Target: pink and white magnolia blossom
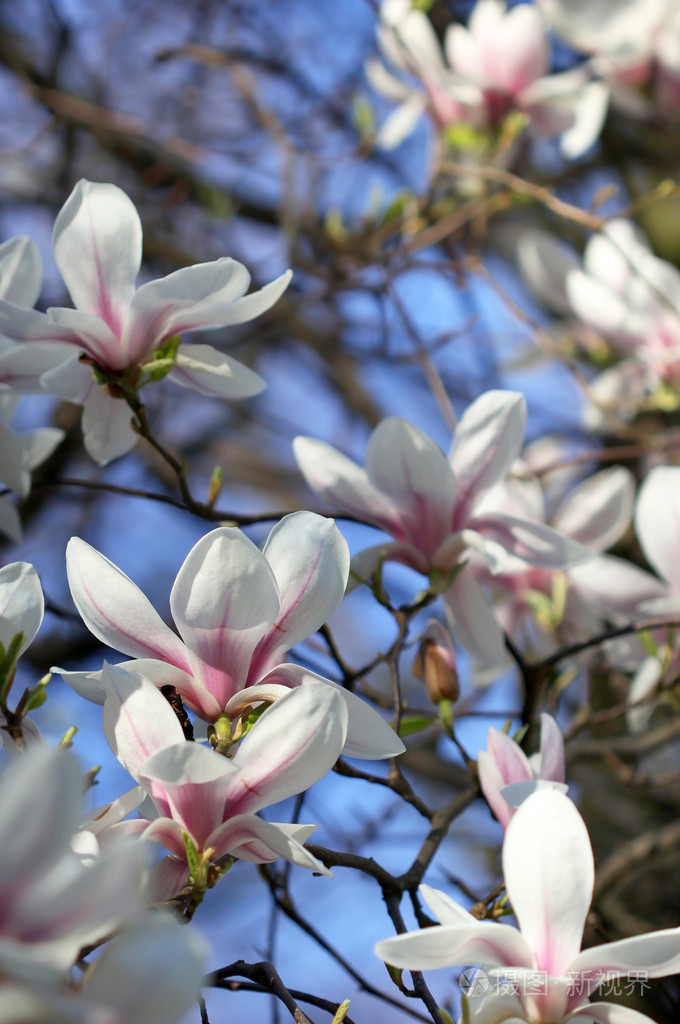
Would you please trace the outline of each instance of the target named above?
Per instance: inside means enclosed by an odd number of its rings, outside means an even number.
[[[401,418],[391,417],[381,422],[369,438],[365,470],[326,443],[310,438],[295,438],[294,449],[298,464],[309,486],[331,505],[339,506],[396,538],[359,554],[352,562],[353,574],[368,580],[383,560],[400,562],[429,577],[431,585],[443,592],[445,605],[454,637],[483,665],[494,670],[507,662],[503,636],[497,620],[472,571],[464,566],[476,552],[494,575],[503,572],[512,556],[537,567],[567,568],[590,557],[589,551],[546,525],[495,509],[487,511],[484,502],[486,493],[507,474],[522,445],[526,416],[525,399],[518,392],[488,391],[469,406],[459,422],[448,458],[427,435]]]
[[[501,923],[475,920],[466,910],[442,892],[421,885],[421,893],[441,925],[383,940],[376,945],[377,956],[396,967],[418,970],[480,963],[488,976],[498,981],[497,992],[468,998],[467,1010],[475,1024],[527,1021],[531,1024],[565,1024],[569,1021],[581,1021],[585,1024],[649,1024],[649,1018],[627,1007],[605,1002],[588,1002],[588,998],[603,981],[627,976],[661,977],[680,972],[680,928],[636,936],[580,951],[582,936],[593,892],[594,860],[586,826],[571,799],[555,789],[539,789],[522,803],[506,830],[503,851],[503,871],[508,897],[520,929]],[[513,981],[500,984],[506,973]]]
[[[387,0],[382,6],[378,37],[379,47],[390,64],[416,81],[416,87],[392,75],[378,61],[370,62],[366,73],[375,90],[401,102],[377,135],[383,146],[395,146],[412,131],[421,113],[428,112],[439,129],[463,121],[483,130],[500,126],[508,114],[514,111],[526,115],[530,131],[536,136],[561,136],[562,154],[572,159],[585,151],[597,138],[606,112],[607,90],[581,70],[549,76],[550,60],[547,25],[539,8],[525,3],[507,10],[504,0],[478,0],[466,28],[457,24],[448,27],[444,40],[445,61],[432,25],[424,13],[413,9],[410,0]]]
[[[199,994],[207,950],[201,937],[189,928],[182,927],[170,914],[155,912],[120,933],[106,945],[102,954],[85,974],[80,989],[72,981],[62,989],[0,983],[0,1024],[94,1024],[178,1024],[193,1007]]]
[[[564,572],[529,566],[515,558],[496,578],[477,564],[474,568],[478,578],[484,582],[494,598],[497,612],[504,628],[522,649],[541,655],[553,649],[557,634],[563,642],[574,642],[591,635],[611,620],[629,619],[640,613],[641,603],[664,596],[665,586],[651,574],[628,561],[603,553],[621,538],[630,525],[634,503],[635,482],[631,473],[622,466],[614,466],[598,472],[570,489],[558,502],[549,523],[562,534],[588,547],[595,553],[593,558]],[[485,507],[511,510],[542,522],[546,518],[544,493],[525,461],[519,461],[513,472],[521,474],[521,480],[515,475],[500,483],[485,499]]]
[[[269,309],[289,285],[290,271],[255,293],[245,295],[251,277],[244,266],[230,257],[186,267],[162,279],[148,282],[134,290],[142,259],[142,226],[136,210],[128,196],[115,185],[79,181],[56,219],[53,236],[53,255],[76,308],[51,308],[45,314],[17,305],[14,299],[0,301],[0,336],[15,343],[0,355],[0,381],[19,391],[46,391],[83,406],[83,429],[86,449],[102,465],[130,450],[138,439],[131,427],[131,412],[126,402],[115,394],[115,388],[101,386],[92,373],[98,369],[115,379],[135,370],[140,385],[150,373],[164,366],[154,358],[163,342],[187,331],[201,331],[249,321]],[[208,345],[182,345],[172,363],[164,367],[171,381],[206,395],[233,398],[253,396],[265,386],[259,375]]]
[[[556,312],[576,316],[589,330],[605,340],[622,360],[598,376],[590,389],[591,403],[586,412],[586,424],[592,428],[600,428],[608,408],[620,418],[629,419],[650,401],[660,400],[663,408],[667,408],[668,398],[663,392],[669,390],[676,398],[680,389],[680,272],[671,264],[653,255],[642,233],[629,220],[615,219],[608,223],[601,233],[593,236],[586,246],[581,266],[575,254],[562,243],[543,232],[526,232],[520,241],[518,255],[525,279],[540,300]],[[593,341],[584,333],[583,341],[586,347]]]
[[[540,750],[528,758],[517,742],[505,733],[493,728],[489,728],[486,751],[479,751],[477,760],[480,785],[489,805],[502,826],[506,828],[520,803],[539,787],[548,786],[566,789],[564,785],[565,774],[564,743],[561,731],[555,720],[544,712],[541,716]]]
[[[603,78],[611,92],[611,103],[629,114],[647,116],[655,111],[675,117],[680,96],[680,11],[676,0],[598,0],[597,4],[585,0],[539,0],[539,5],[556,32],[574,48],[592,56],[592,69]]]
[[[67,547],[67,569],[73,599],[88,629],[104,643],[138,659],[125,665],[140,672],[157,685],[173,684],[188,707],[206,721],[214,722],[222,715],[237,717],[247,705],[284,696],[291,687],[315,685],[337,688],[347,706],[350,721],[345,753],[354,757],[385,758],[403,752],[403,744],[379,714],[357,696],[301,666],[285,663],[285,653],[323,625],[338,606],[344,594],[349,565],[347,544],[332,520],[305,511],[288,515],[273,528],[262,552],[237,528],[219,528],[206,535],[190,550],[171,591],[170,606],[180,637],[168,627],[136,585],[105,557],[77,537]],[[85,698],[102,704],[107,690],[95,674],[64,673],[64,678]]]
[[[189,871],[183,833],[187,833],[199,854],[209,851],[211,863],[229,855],[259,863],[281,858],[328,875],[327,869],[301,846],[316,826],[266,822],[256,814],[263,808],[305,790],[327,774],[340,755],[346,738],[348,714],[340,693],[330,686],[307,686],[291,690],[266,711],[239,744],[235,754],[227,758],[200,744],[186,741],[174,711],[155,686],[137,673],[106,665],[103,672],[107,695],[104,705],[104,731],[116,757],[150,796],[154,809],[141,808],[142,819],[122,823],[117,827],[124,832],[135,832],[169,849],[173,856],[155,869],[152,885],[156,895],[171,899],[187,884]]]
[[[30,747],[22,757],[12,761],[0,779],[0,833],[5,839],[0,849],[0,976],[49,985],[64,979],[83,947],[96,943],[124,923],[135,918],[142,908],[140,896],[144,864],[144,850],[137,842],[117,846],[88,865],[70,847],[77,829],[83,789],[82,775],[74,759],[64,750],[51,750],[46,747]]]
[[[0,392],[0,481],[23,499],[29,494],[31,485],[31,471],[45,460],[64,437],[64,432],[56,428],[46,428],[17,434],[9,426],[19,400],[18,396]],[[10,240],[0,245],[0,299],[28,309],[33,306],[39,294],[42,280],[42,265],[38,249],[28,237],[22,236]],[[0,530],[18,544],[22,538],[21,522],[17,510],[7,495],[1,495],[0,500]],[[0,334],[0,355],[12,347],[11,342]]]

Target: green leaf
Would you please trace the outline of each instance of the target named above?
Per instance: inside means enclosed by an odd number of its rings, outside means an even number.
[[[657,645],[651,632],[647,630],[643,630],[638,633],[639,639],[646,653],[651,657],[658,658],[659,654]]]
[[[181,835],[184,843],[189,869],[189,881],[193,886],[196,882],[199,871],[200,861],[198,851],[193,841],[190,836],[186,831],[182,830]]]
[[[404,737],[418,733],[422,731],[433,724],[434,719],[427,716],[419,716],[416,715],[404,717],[399,723],[398,736]]]

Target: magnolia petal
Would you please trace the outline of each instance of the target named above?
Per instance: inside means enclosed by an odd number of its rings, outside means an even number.
[[[100,318],[117,337],[121,337],[128,309],[134,293],[134,285],[141,264],[142,246],[142,228],[135,206],[126,194],[115,185],[95,183],[80,179],[56,219],[53,234],[53,247],[55,260],[76,308]]]
[[[229,792],[230,813],[254,812],[265,806],[306,790],[325,775],[337,761],[346,739],[348,716],[345,703],[335,688],[325,685],[297,687],[266,710],[256,725],[242,741],[232,762],[239,772],[231,781]]]
[[[0,496],[0,532],[9,538],[12,542],[17,544],[21,543],[23,535],[21,520],[18,511],[7,496]]]
[[[413,92],[389,114],[381,126],[376,137],[377,144],[384,149],[394,149],[406,138],[411,134],[426,108],[426,97],[419,93]]]
[[[114,754],[132,776],[138,780],[141,767],[150,756],[158,750],[170,745],[180,743],[185,739],[182,728],[173,710],[160,692],[151,682],[134,672],[104,663],[102,671],[102,682],[106,689],[103,718],[104,732]]]
[[[539,775],[541,779],[552,780],[562,783],[565,778],[565,765],[564,742],[562,732],[554,718],[546,713],[541,713],[540,747],[540,768]]]
[[[101,670],[95,671],[69,671],[53,665],[49,672],[61,675],[62,679],[80,696],[102,707],[106,698],[106,689],[101,678]]]
[[[264,693],[266,689],[273,693],[277,684],[289,687],[322,685],[331,688],[341,697],[346,709],[348,718],[346,740],[341,752],[346,756],[362,759],[383,759],[399,755],[405,748],[403,743],[391,727],[376,710],[358,696],[338,684],[300,666],[292,664],[281,664],[273,669],[260,686],[250,687],[242,693],[244,697],[254,691]],[[267,699],[261,695],[260,699]]]
[[[38,246],[27,236],[19,236],[0,244],[0,296],[3,300],[24,307],[33,307],[40,293],[42,281],[42,262]]]
[[[392,500],[400,525],[397,539],[406,539],[427,556],[431,556],[451,531],[456,493],[456,481],[444,453],[425,433],[401,418],[389,417],[381,422],[371,436],[366,455],[366,472],[371,485]]]
[[[647,560],[662,578],[669,581],[676,595],[680,595],[680,531],[677,526],[680,521],[680,466],[660,466],[652,469],[640,489],[635,515],[635,526],[638,539]]]
[[[553,518],[553,527],[576,541],[602,552],[618,541],[629,526],[632,514],[635,489],[635,481],[631,473],[625,467],[617,466],[599,472],[574,489]]]
[[[443,596],[448,623],[455,638],[483,667],[501,673],[509,666],[509,658],[505,645],[503,632],[493,610],[486,599],[479,585],[468,568],[463,568]]]
[[[296,437],[293,442],[294,454],[301,472],[310,488],[329,504],[342,508],[389,533],[395,533],[399,530],[398,519],[393,503],[371,483],[366,472],[353,461],[326,443],[309,437]]]
[[[50,321],[70,331],[71,343],[82,349],[98,363],[114,371],[124,370],[129,364],[121,348],[118,337],[103,319],[86,312],[62,307],[52,307],[46,312]]]
[[[19,633],[24,634],[16,657],[23,653],[33,640],[42,622],[44,611],[44,600],[40,581],[35,569],[29,562],[13,562],[0,569],[0,642],[6,650],[13,639]]]
[[[23,886],[38,877],[67,850],[71,837],[77,829],[82,788],[81,773],[75,759],[62,750],[54,750],[37,745],[31,747],[26,754],[11,764],[0,780],[2,795],[0,802],[0,829],[3,836],[12,836],[12,842],[0,845],[0,877],[3,886],[16,887],[19,878]]]
[[[20,435],[24,449],[24,458],[27,469],[31,470],[42,464],[52,453],[65,437],[65,431],[58,428],[47,427]]]
[[[487,747],[486,751],[480,751],[478,757],[478,768],[480,784],[489,805],[501,824],[506,827],[512,815],[505,796],[502,792],[503,788],[513,783],[525,782],[534,778],[528,759],[517,743],[504,733],[491,727],[488,732]]]
[[[621,333],[627,333],[631,320],[631,314],[626,302],[603,283],[576,269],[569,273],[566,284],[567,294],[572,309],[583,321],[606,335]]]
[[[471,404],[460,419],[449,454],[449,461],[458,482],[458,502],[470,508],[478,496],[506,475],[514,459],[519,456],[523,439],[526,421],[526,403],[522,394],[507,391],[493,390],[485,393]],[[457,522],[458,528],[466,524]]]
[[[589,982],[597,983],[597,979],[603,980],[609,979],[635,971],[645,972],[648,977],[663,977],[678,973],[680,969],[680,928],[674,928],[644,934],[594,947],[580,952],[569,964],[570,972],[577,972]]]
[[[517,249],[520,270],[526,283],[540,302],[550,310],[562,315],[569,313],[571,309],[566,290],[566,281],[569,271],[578,267],[578,260],[575,252],[554,236],[542,231],[531,230],[523,232],[518,242]]]
[[[423,884],[418,889],[428,906],[442,925],[469,927],[474,920],[468,911],[462,907],[443,892]]]
[[[186,650],[177,636],[163,621],[143,593],[119,568],[80,538],[72,538],[67,546],[66,558],[69,583],[73,600],[87,627],[102,642],[127,654],[144,658],[148,657],[170,662],[185,670],[189,669]]]
[[[609,84],[598,80],[582,86],[576,95],[573,110],[573,125],[562,136],[560,147],[563,156],[569,160],[577,159],[589,150],[599,137],[608,111],[611,92]]]
[[[531,967],[533,958],[530,950],[518,931],[508,925],[490,922],[479,922],[465,926],[458,924],[429,927],[419,931],[407,933],[378,942],[374,948],[376,955],[392,966],[414,970],[422,970],[477,963],[493,966]]]
[[[547,779],[534,779],[526,781],[520,782],[510,784],[501,788],[501,794],[503,798],[512,808],[516,809],[530,796],[539,790],[546,789],[552,789],[566,794],[568,791],[568,787],[565,783],[560,783]]]
[[[190,551],[178,574],[170,595],[170,607],[179,631],[188,648],[195,678],[209,691],[223,708],[232,695],[245,685],[252,655],[257,643],[272,625],[279,609],[279,594],[273,574],[263,554],[238,528],[218,528],[205,535]]]
[[[131,450],[137,442],[138,434],[134,432],[131,425],[132,413],[127,403],[121,399],[112,397],[101,386],[92,389],[84,407],[82,419],[82,427],[85,447],[89,455],[100,465],[105,465]]]
[[[630,562],[608,555],[602,555],[569,570],[569,581],[582,597],[596,607],[624,617],[639,616],[648,606],[660,603],[661,607],[667,606],[672,594],[670,588],[666,583]],[[677,598],[674,606],[678,607]]]
[[[135,659],[128,662],[121,663],[120,667],[137,672],[159,688],[170,685],[174,687],[187,707],[208,722],[213,722],[224,710],[211,693],[187,672],[167,662],[154,659]]]
[[[183,740],[156,750],[144,763],[139,771],[139,779],[152,796],[156,805],[165,817],[153,822],[144,836],[164,845],[179,856],[185,858],[178,833],[166,822],[170,816],[177,828],[188,831],[200,850],[212,845],[211,834],[233,813],[227,806],[227,799],[231,783],[239,773],[233,762],[215,753],[207,747]]]
[[[157,913],[146,917],[133,928],[123,932],[107,945],[87,979],[86,994],[88,1001],[115,1009],[116,1016],[128,1024],[170,1024],[183,1018],[193,1007],[199,994],[207,952],[206,944],[198,934],[182,926],[169,914]]]
[[[332,877],[331,872],[305,848],[290,830],[290,826],[269,822],[254,815],[242,814],[231,819],[213,833],[210,838],[210,843],[215,849],[215,859],[229,853],[244,860],[256,863],[267,863],[282,857],[291,862],[307,869]],[[294,831],[306,838],[310,831],[310,826],[297,826]]]
[[[426,576],[430,568],[430,562],[423,554],[410,544],[399,542],[386,541],[381,544],[368,548],[354,555],[351,560],[347,594],[363,583],[370,583],[371,579],[383,563],[393,561],[407,566]],[[440,546],[435,558],[445,549],[446,543]]]
[[[243,364],[208,345],[198,344],[182,344],[177,354],[175,364],[168,377],[175,383],[205,395],[232,399],[250,397],[260,393],[266,386],[266,382],[255,372]]]
[[[533,565],[546,568],[567,569],[586,561],[594,556],[593,552],[577,542],[546,525],[503,513],[487,513],[474,518],[470,524],[477,532],[501,545],[508,553]]]
[[[594,874],[593,856],[586,826],[572,801],[565,795],[553,789],[540,789],[523,802],[508,825],[503,850],[503,865],[507,891],[523,936],[535,956],[537,969],[547,971],[548,975],[558,977],[564,976],[580,948],[585,922],[593,892]]]
[[[280,596],[280,603],[275,622],[259,643],[253,656],[249,677],[253,681],[288,650],[318,630],[336,610],[344,594],[349,570],[349,550],[345,540],[332,519],[304,511],[285,516],[272,530],[263,549],[263,553],[274,575]]]
[[[565,1023],[569,1021],[584,1021],[588,1024],[653,1024],[652,1018],[629,1007],[613,1003],[589,1003],[571,1012],[565,1019]]]
[[[204,330],[242,323],[255,318],[270,308],[279,298],[290,282],[292,274],[288,271],[258,291],[245,295],[250,279],[247,269],[236,260],[225,257],[212,262],[185,267],[163,278],[144,284],[135,294],[130,307],[130,316],[124,337],[124,347],[131,362],[141,361],[169,336],[187,331]]]

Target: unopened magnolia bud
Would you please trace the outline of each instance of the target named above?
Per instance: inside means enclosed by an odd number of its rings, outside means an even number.
[[[437,704],[444,700],[454,702],[458,699],[460,692],[456,667],[455,650],[440,622],[432,620],[423,636],[413,666],[413,674],[424,681],[429,699]]]

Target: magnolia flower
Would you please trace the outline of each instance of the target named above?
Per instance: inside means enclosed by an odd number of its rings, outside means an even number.
[[[246,707],[264,700],[274,700],[298,685],[336,685],[303,667],[284,663],[286,652],[324,624],[343,598],[348,571],[349,556],[346,543],[333,521],[306,511],[287,515],[271,532],[262,552],[237,528],[220,528],[209,533],[194,546],[180,570],[171,593],[170,605],[181,639],[164,622],[135,584],[107,559],[83,541],[74,537],[67,547],[67,568],[73,599],[87,627],[103,642],[139,660],[127,664],[158,685],[174,685],[187,706],[206,721],[215,722],[221,715],[238,716]],[[345,754],[376,759],[401,753],[404,745],[378,713],[346,689],[339,687],[351,718]],[[64,677],[82,696],[103,704],[106,690],[96,675],[66,673]]]
[[[200,936],[165,913],[155,913],[122,932],[107,944],[102,954],[86,973],[80,989],[72,982],[66,991],[52,991],[28,986],[2,985],[0,1003],[0,1024],[95,1024],[177,1024],[195,1004],[200,988],[206,953],[205,945]]]
[[[475,566],[476,577],[484,582],[494,598],[497,612],[506,632],[525,649],[540,653],[553,648],[556,632],[565,642],[572,642],[591,635],[613,618],[629,619],[638,614],[642,603],[663,596],[666,588],[654,576],[629,562],[603,553],[620,539],[631,523],[635,486],[633,475],[622,466],[614,466],[598,472],[572,488],[558,502],[550,521],[554,529],[598,553],[593,558],[562,573],[513,560],[497,578]],[[544,496],[540,486],[523,461],[514,468],[523,478],[509,477],[486,495],[485,508],[511,510],[542,522],[545,518]]]
[[[290,271],[254,294],[245,295],[251,277],[243,265],[229,258],[183,268],[163,279],[149,282],[134,290],[142,255],[141,221],[129,197],[115,185],[79,181],[56,219],[53,236],[54,257],[76,309],[52,308],[45,314],[19,307],[13,300],[0,302],[0,333],[17,344],[0,356],[0,380],[18,391],[44,390],[84,406],[83,425],[86,449],[102,465],[132,449],[137,437],[131,427],[131,412],[115,382],[128,377],[135,387],[166,372],[174,382],[203,394],[232,398],[256,395],[265,385],[257,374],[208,345],[183,345],[176,354],[160,347],[183,332],[205,330],[246,322],[270,308],[290,282]],[[106,386],[102,386],[101,374],[106,375]]]
[[[592,385],[592,397],[624,419],[632,418],[647,398],[667,388],[676,393],[680,388],[680,273],[673,265],[653,255],[640,231],[630,221],[618,219],[610,221],[600,234],[593,237],[586,246],[581,268],[574,253],[544,232],[526,232],[518,246],[520,265],[528,284],[539,298],[558,313],[576,315],[591,332],[597,332],[623,360],[600,375]],[[592,407],[587,411],[587,422],[592,428],[602,425],[602,414]]]
[[[382,8],[377,42],[388,62],[417,83],[416,87],[390,74],[378,61],[369,63],[367,70],[369,80],[376,90],[401,103],[379,132],[378,141],[385,146],[395,146],[412,131],[420,115],[427,110],[439,129],[462,121],[484,130],[500,126],[508,114],[515,111],[525,114],[532,134],[546,136],[562,135],[562,151],[569,159],[580,155],[597,139],[606,111],[607,91],[599,83],[589,82],[583,70],[550,76],[547,27],[540,10],[532,5],[520,5],[508,11],[503,0],[478,0],[467,27],[455,24],[447,29],[444,46],[448,65],[444,61],[435,32],[425,14],[412,8],[410,0],[386,0]]]
[[[562,733],[554,719],[544,712],[541,717],[540,751],[528,758],[519,745],[505,733],[493,728],[489,728],[486,751],[479,751],[477,760],[480,785],[489,805],[502,826],[506,828],[515,813],[515,808],[534,791],[542,786],[558,786],[566,791],[567,786],[562,786],[565,777],[564,748]]]
[[[104,707],[104,731],[115,755],[151,798],[157,814],[148,820],[122,823],[121,830],[139,832],[170,850],[174,857],[159,868],[167,899],[176,894],[187,884],[189,872],[184,834],[189,837],[199,855],[206,852],[214,862],[228,854],[258,863],[282,858],[328,875],[328,871],[301,846],[316,826],[278,824],[263,820],[256,813],[264,807],[301,792],[324,776],[338,759],[347,735],[347,710],[339,692],[328,686],[307,686],[290,691],[265,712],[240,743],[234,757],[224,758],[205,746],[185,741],[177,716],[155,686],[136,673],[106,665],[104,671],[107,695]]]
[[[81,948],[96,943],[139,912],[144,850],[138,843],[119,845],[87,867],[69,846],[77,828],[82,794],[82,777],[76,762],[66,751],[38,747],[29,749],[21,758],[12,761],[0,780],[0,833],[12,841],[3,843],[0,852],[0,976],[51,984],[63,978],[76,961]]]
[[[62,429],[50,428],[16,434],[8,425],[16,409],[19,398],[8,393],[0,393],[0,481],[24,499],[30,491],[32,470],[46,460],[64,436]],[[42,269],[39,251],[29,238],[22,236],[0,244],[0,299],[24,307],[33,307],[39,293],[42,279]],[[0,499],[0,530],[18,544],[22,538],[21,522],[17,510],[5,494]],[[11,347],[11,343],[0,335],[0,355]]]
[[[654,107],[671,116],[675,115],[680,94],[680,21],[677,0],[598,0],[597,4],[583,0],[539,0],[541,8],[557,33],[576,49],[593,56],[593,69],[603,76],[611,91],[612,103],[630,113],[646,115],[652,112]],[[644,89],[651,95],[652,102],[645,98]]]
[[[426,434],[396,416],[385,420],[374,431],[368,445],[365,471],[326,443],[310,438],[296,438],[294,448],[298,464],[308,483],[327,503],[340,507],[392,535],[396,540],[365,551],[353,560],[352,571],[361,579],[369,579],[384,559],[401,562],[430,577],[431,585],[444,592],[444,600],[454,637],[483,664],[493,667],[505,664],[504,638],[496,619],[472,571],[464,567],[474,552],[481,556],[493,574],[503,572],[511,555],[533,565],[564,569],[590,556],[587,550],[547,526],[519,516],[484,508],[484,494],[507,474],[521,447],[527,410],[522,394],[490,390],[475,401],[461,417],[448,458]]]
[[[39,578],[33,566],[25,561],[7,564],[0,571],[0,654],[5,662],[0,680],[0,698],[6,705],[16,663],[34,639],[42,622],[44,611],[44,600]],[[21,721],[21,738],[26,745],[41,744],[42,739],[38,726],[24,717]],[[9,733],[5,716],[0,712],[0,743],[11,755],[22,752],[15,746],[14,736]]]
[[[468,1007],[476,1024],[492,1024],[520,1020],[536,1024],[564,1024],[568,1021],[596,1022],[600,1024],[628,1024],[648,1022],[649,1018],[620,1005],[588,1001],[588,996],[603,981],[627,976],[662,977],[680,971],[680,929],[669,929],[601,945],[580,952],[581,939],[593,892],[594,860],[586,826],[571,799],[555,789],[540,789],[525,800],[507,827],[503,848],[503,870],[508,897],[521,930],[506,924],[477,920],[443,893],[423,885],[420,891],[441,925],[383,940],[376,945],[377,955],[393,966],[415,970],[480,963],[491,980],[497,979],[499,992],[470,998]]]

